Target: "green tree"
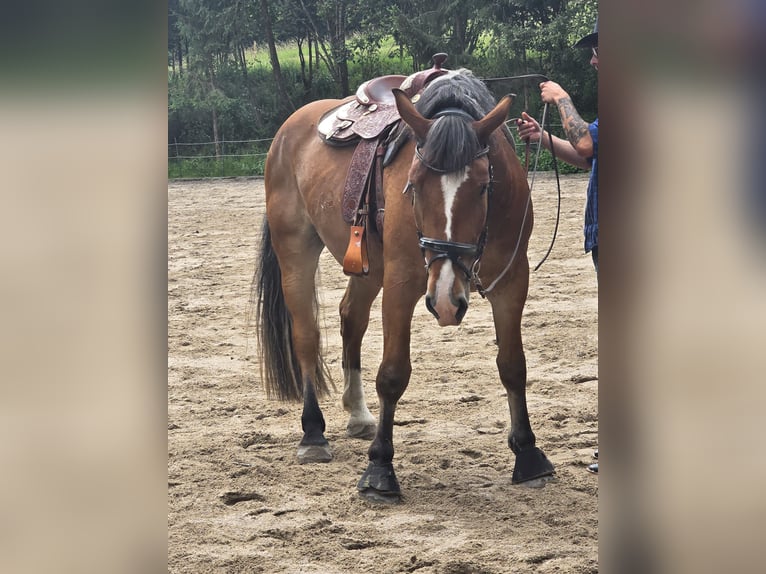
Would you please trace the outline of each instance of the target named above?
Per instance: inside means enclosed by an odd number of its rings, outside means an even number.
[[[454,0],[270,0],[168,0],[168,82],[169,138],[189,142],[207,138],[217,142],[223,138],[257,139],[271,137],[293,107],[320,98],[335,98],[351,94],[362,81],[386,73],[406,73],[427,68],[434,52],[448,52],[448,68],[468,67],[481,77],[504,77],[535,73],[543,74],[567,87],[584,118],[595,118],[597,106],[597,76],[588,70],[588,53],[571,48],[578,38],[590,32],[598,10],[597,0],[481,0],[468,4]],[[515,91],[522,108],[539,117],[541,108],[537,78],[533,81],[492,84],[497,94]],[[253,65],[252,48],[268,46],[267,66]],[[298,63],[285,65],[280,51],[289,45],[298,47]],[[393,38],[396,46],[388,54],[381,48]]]
[[[280,100],[284,103],[288,111],[294,111],[295,107],[291,100],[281,69],[274,35],[271,23],[272,19],[268,0],[259,0],[262,20],[262,28],[265,35],[269,50],[270,60],[276,86],[281,96]]]

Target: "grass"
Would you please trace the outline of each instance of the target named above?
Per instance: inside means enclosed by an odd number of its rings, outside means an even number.
[[[387,70],[393,66],[402,69],[396,72],[385,72],[388,73],[404,73],[412,68],[412,58],[406,55],[401,60],[398,56],[399,47],[392,36],[382,39],[378,52],[378,59],[381,69]],[[254,44],[253,48],[246,51],[246,58],[249,67],[264,69],[271,73],[271,66],[268,45],[264,44],[260,45]],[[293,42],[276,45],[280,67],[300,69],[300,59],[297,45]],[[352,54],[348,67],[353,68],[355,61],[363,58],[358,54]],[[326,70],[326,64],[320,59],[320,68]],[[304,57],[308,59],[308,50],[304,44]],[[348,38],[349,45],[353,44],[354,38]],[[316,58],[316,54],[312,50],[312,57]]]
[[[168,179],[249,176],[262,176],[264,172],[265,155],[257,156],[212,158],[168,158]]]
[[[264,176],[265,154],[254,154],[237,157],[223,157],[219,159],[207,157],[203,158],[168,158],[168,179],[249,176]],[[538,171],[548,171],[553,170],[553,160],[548,150],[541,150],[540,156],[537,167]],[[558,160],[558,169],[560,174],[582,173],[586,172]],[[522,146],[516,150],[522,162],[524,162],[524,150]],[[534,156],[530,156],[530,170],[534,165]]]

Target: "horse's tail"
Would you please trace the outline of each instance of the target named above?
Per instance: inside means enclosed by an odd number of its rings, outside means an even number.
[[[261,377],[268,397],[275,397],[281,400],[302,400],[303,390],[301,369],[294,352],[292,336],[292,320],[284,298],[281,282],[281,270],[271,240],[271,235],[268,221],[264,217],[259,255],[251,290],[251,301],[255,306],[256,335],[261,357],[260,366]],[[329,375],[321,355],[321,349],[318,349],[317,368],[314,379],[317,394],[320,396],[328,392],[326,381]]]

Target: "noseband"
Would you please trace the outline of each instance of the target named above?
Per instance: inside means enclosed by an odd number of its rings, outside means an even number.
[[[476,280],[478,285],[477,273],[479,265],[487,239],[490,202],[492,194],[492,167],[490,163],[490,182],[487,186],[487,210],[484,227],[477,244],[472,244],[436,239],[423,236],[422,232],[418,229],[419,244],[424,258],[426,249],[436,253],[431,259],[426,261],[425,268],[427,273],[433,263],[442,259],[448,259],[465,274],[468,281]],[[473,257],[474,260],[470,269],[461,261],[461,257]]]
[[[486,239],[486,226],[477,245],[435,239],[424,237],[419,233],[419,244],[424,255],[426,249],[436,253],[425,265],[426,272],[433,263],[441,259],[448,259],[463,272],[469,281],[473,279],[475,269],[481,257]],[[475,257],[472,269],[469,269],[460,259],[460,257]]]
[[[421,249],[425,260],[425,249],[437,253],[424,265],[427,272],[433,263],[442,259],[448,259],[465,274],[468,281],[478,279],[477,274],[479,264],[487,238],[489,209],[492,192],[493,172],[491,162],[489,168],[489,183],[485,189],[487,193],[487,211],[484,228],[477,244],[470,244],[424,237],[421,231],[417,229]],[[457,115],[475,121],[471,115],[461,109],[451,108],[438,113],[433,117],[437,118],[448,115]],[[449,172],[429,164],[422,156],[419,144],[415,149],[415,154],[419,161],[428,169],[434,172],[443,174]],[[461,257],[473,257],[474,261],[470,269],[461,261]],[[489,154],[489,145],[478,152],[473,159],[482,157]],[[410,183],[405,191],[411,187]]]

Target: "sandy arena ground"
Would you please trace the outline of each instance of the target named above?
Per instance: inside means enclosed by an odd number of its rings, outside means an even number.
[[[475,294],[461,327],[440,328],[421,302],[413,319],[413,377],[396,413],[394,465],[405,497],[401,505],[374,506],[358,497],[355,486],[367,463],[368,442],[345,437],[346,416],[338,393],[322,403],[335,460],[325,465],[299,465],[294,454],[301,435],[301,405],[267,400],[259,376],[255,337],[248,324],[249,294],[264,207],[263,179],[236,179],[170,182],[168,190],[168,572],[179,573],[353,574],[416,572],[420,574],[590,573],[598,571],[598,477],[585,471],[598,444],[598,370],[597,283],[590,256],[582,252],[582,222],[587,175],[562,176],[561,222],[554,250],[538,272],[533,272],[523,323],[528,370],[528,409],[538,443],[557,468],[556,478],[540,490],[511,484],[513,457],[506,443],[509,419],[505,393],[496,372],[494,335],[489,304]],[[320,263],[321,318],[327,362],[339,388],[343,388],[337,308],[347,280],[326,251]],[[557,198],[555,178],[543,173],[534,184],[535,227],[529,251],[531,265],[537,264],[548,249],[555,223]],[[374,307],[363,351],[363,373],[369,408],[378,415],[374,378],[382,351],[379,299]]]

